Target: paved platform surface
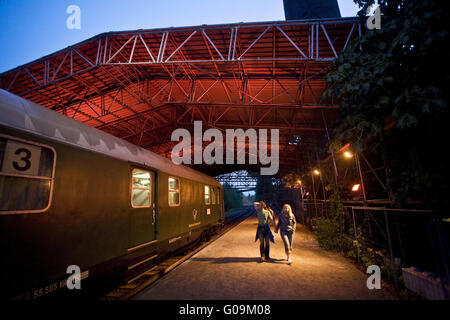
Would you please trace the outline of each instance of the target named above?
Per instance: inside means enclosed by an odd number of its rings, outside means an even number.
[[[366,286],[367,275],[360,271],[346,259],[338,254],[326,251],[319,247],[313,235],[304,227],[298,224],[293,247],[293,263],[289,266],[285,259],[284,246],[279,234],[275,234],[275,244],[271,243],[271,262],[259,262],[259,241],[254,241],[257,224],[256,216],[251,216],[178,267],[137,295],[133,299],[173,299],[178,300],[231,299],[266,300],[281,299],[285,300],[310,299],[394,299],[392,295],[384,290],[369,290]]]

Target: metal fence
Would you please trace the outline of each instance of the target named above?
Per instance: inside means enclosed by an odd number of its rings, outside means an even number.
[[[415,266],[427,271],[431,272],[445,282],[450,279],[449,270],[449,251],[448,238],[450,223],[444,221],[431,210],[405,209],[388,208],[385,201],[382,206],[379,201],[372,206],[352,205],[344,202],[344,212],[342,216],[336,218],[339,224],[339,236],[340,249],[346,253],[353,256],[360,263],[364,263],[363,259],[368,259],[382,265],[391,281],[398,287],[401,276],[401,268]],[[316,219],[325,219],[330,220],[333,216],[330,210],[330,202],[321,200],[304,203],[303,222],[310,226],[314,225]]]

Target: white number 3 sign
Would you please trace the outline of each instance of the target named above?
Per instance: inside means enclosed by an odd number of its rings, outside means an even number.
[[[16,174],[37,176],[38,174],[40,157],[41,153],[41,148],[39,147],[8,140],[6,146],[3,162],[2,168],[2,172]]]

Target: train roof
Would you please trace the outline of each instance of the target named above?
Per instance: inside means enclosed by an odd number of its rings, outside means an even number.
[[[220,186],[220,183],[212,177],[202,173],[183,165],[174,164],[172,161],[157,154],[85,124],[79,122],[56,112],[20,97],[4,90],[0,89],[0,124],[3,125],[32,133],[52,140],[64,143],[119,159],[136,163],[178,176],[216,186]]]

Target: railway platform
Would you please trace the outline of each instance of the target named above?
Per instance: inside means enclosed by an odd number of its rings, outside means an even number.
[[[275,236],[275,244],[271,243],[270,253],[272,260],[268,262],[259,262],[259,242],[254,242],[257,223],[256,215],[252,215],[159,280],[136,295],[133,299],[142,300],[269,300],[338,299],[395,299],[385,288],[369,290],[366,285],[367,276],[348,260],[336,253],[329,252],[320,248],[313,235],[303,226],[298,224],[294,239],[292,265],[287,264],[283,243],[278,233]]]

